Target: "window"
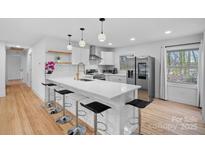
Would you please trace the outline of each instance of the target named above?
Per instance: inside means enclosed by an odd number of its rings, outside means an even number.
[[[195,84],[197,83],[198,69],[199,53],[199,49],[185,49],[181,50],[167,51],[167,69],[168,73],[167,74],[167,78],[168,82],[183,83],[191,84]]]

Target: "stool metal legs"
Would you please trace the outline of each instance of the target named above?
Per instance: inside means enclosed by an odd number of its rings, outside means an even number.
[[[139,126],[138,131],[140,132],[138,132],[140,136],[141,134],[141,109],[139,109],[138,112],[138,119],[139,117],[138,124],[138,128]]]
[[[65,95],[63,95],[63,116],[58,119],[57,119],[56,123],[63,124],[70,122],[72,119],[72,117],[67,115],[65,115],[65,109],[66,111],[65,106]]]
[[[61,112],[63,110],[57,105],[56,104],[56,93],[54,89],[54,107],[48,112],[51,114],[55,114]]]
[[[78,106],[79,102],[77,100],[76,103],[76,126],[75,127],[68,130],[67,134],[70,135],[84,135],[86,131],[86,128],[84,126],[80,125],[79,126],[78,119],[78,114],[79,116],[78,110]]]
[[[51,94],[50,89],[51,88],[47,87],[48,91],[48,101],[45,101],[45,107],[47,108],[51,108],[52,107],[52,103],[50,97]],[[46,91],[46,85],[45,87],[45,93]]]
[[[141,110],[142,109],[138,108],[138,115],[136,118],[135,114],[135,110],[134,110],[132,119],[130,120],[133,120],[128,122],[132,125],[138,125],[138,134],[136,131],[131,133],[134,135],[138,135],[136,134],[141,135],[142,135],[141,132]]]
[[[94,134],[97,135],[97,115],[98,114],[94,113]]]

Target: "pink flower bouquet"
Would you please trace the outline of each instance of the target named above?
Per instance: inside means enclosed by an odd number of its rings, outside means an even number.
[[[45,64],[45,68],[46,74],[52,74],[55,69],[55,62],[51,61],[49,61]]]

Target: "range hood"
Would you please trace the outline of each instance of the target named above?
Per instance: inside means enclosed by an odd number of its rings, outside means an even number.
[[[102,59],[98,54],[96,50],[96,47],[94,46],[90,46],[90,52],[89,59],[92,60],[101,60]]]

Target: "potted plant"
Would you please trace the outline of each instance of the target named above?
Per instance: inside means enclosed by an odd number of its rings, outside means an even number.
[[[55,62],[51,61],[48,61],[45,65],[45,73],[48,74],[52,74],[55,69]]]

